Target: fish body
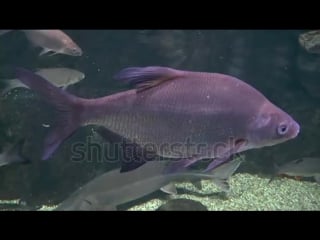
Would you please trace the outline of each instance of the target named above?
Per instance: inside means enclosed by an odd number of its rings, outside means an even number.
[[[20,30],[24,32],[28,40],[34,45],[38,47],[40,47],[44,50],[39,54],[41,55],[45,54],[53,50],[54,54],[58,54],[57,53],[73,56],[81,56],[83,53],[82,49],[70,38],[67,34],[60,30]]]
[[[41,77],[27,70],[17,69],[17,78],[44,97],[50,103],[56,107],[60,112],[56,126],[46,138],[43,159],[48,159],[63,141],[69,137],[78,127],[92,124],[101,126],[139,145],[153,150],[158,156],[175,159],[182,159],[182,164],[177,166],[177,170],[187,167],[201,159],[207,158],[216,159],[209,166],[207,170],[209,171],[226,161],[234,154],[251,149],[274,145],[287,141],[296,137],[300,130],[299,124],[288,114],[272,103],[257,90],[239,79],[228,75],[213,73],[184,71],[163,67],[147,67],[143,68],[128,68],[121,71],[115,76],[116,79],[133,84],[137,88],[96,99],[85,99],[74,96],[57,88]],[[126,163],[122,162],[123,169],[128,172],[142,164],[133,165],[126,169]]]
[[[69,86],[75,84],[79,82],[85,78],[85,74],[77,70],[68,68],[41,68],[43,69],[38,69],[35,73],[41,76],[56,86],[65,89]],[[4,95],[10,91],[16,88],[28,88],[28,86],[27,86],[17,79],[9,79],[4,81],[6,85],[6,86],[1,92],[2,97]]]
[[[234,172],[234,165],[238,163],[239,159],[236,163],[226,163],[226,166],[218,168],[207,174],[197,171],[192,171],[188,170],[174,173],[167,174],[165,170],[169,161],[150,161],[139,168],[129,172],[121,173],[119,169],[113,170],[99,176],[78,190],[58,206],[56,210],[115,210],[118,205],[140,198],[157,190],[169,184],[174,181],[186,181],[204,179],[210,179],[219,181],[223,178],[226,182]],[[172,194],[172,191],[166,193]]]
[[[59,87],[65,87],[79,82],[85,78],[85,74],[75,69],[74,69],[62,67],[60,68],[42,68],[37,70],[36,73],[37,74],[43,77],[49,81],[50,82]]]
[[[307,52],[315,54],[320,54],[320,31],[318,30],[314,30],[316,31],[311,31],[304,33],[299,36],[299,42],[300,44]]]
[[[118,205],[148,194],[160,188],[170,182],[170,178],[164,177],[161,173],[165,166],[164,162],[160,161],[152,161],[139,168],[129,172],[124,173],[120,173],[120,169],[118,169],[111,171],[99,176],[74,193],[72,196],[58,206],[57,210],[93,210],[102,207],[106,210],[106,206],[110,206],[110,209],[114,209]]]
[[[298,159],[292,161],[281,166],[276,166],[276,175],[285,175],[295,177],[314,177],[317,182],[320,183],[320,158],[316,158],[307,157]]]

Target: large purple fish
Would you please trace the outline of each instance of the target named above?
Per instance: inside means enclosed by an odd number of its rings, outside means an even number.
[[[257,90],[240,80],[231,76],[215,73],[183,71],[165,67],[152,66],[141,68],[136,67],[124,69],[117,74],[115,78],[135,85],[136,89],[126,91],[96,99],[85,99],[71,95],[65,91],[54,86],[46,80],[30,71],[21,68],[17,69],[17,78],[32,89],[40,94],[59,111],[58,121],[55,127],[45,139],[43,159],[48,159],[57,149],[61,143],[65,140],[79,127],[91,124],[101,126],[144,148],[150,149],[157,155],[178,160],[175,164],[171,164],[171,172],[187,167],[201,159],[214,159],[207,168],[208,171],[229,160],[232,155],[246,150],[278,144],[294,138],[298,135],[300,127],[289,115],[273,104]],[[135,159],[134,162],[122,161],[122,172],[133,170],[144,163]]]

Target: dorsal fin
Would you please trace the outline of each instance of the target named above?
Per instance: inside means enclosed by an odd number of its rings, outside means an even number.
[[[184,72],[182,71],[166,67],[154,66],[150,66],[148,67],[132,67],[126,68],[122,70],[114,76],[115,79],[126,82],[135,86],[138,91],[142,91],[159,85],[164,82],[175,79],[175,78],[183,76]]]

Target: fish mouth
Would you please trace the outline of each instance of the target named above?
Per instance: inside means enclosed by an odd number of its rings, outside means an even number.
[[[293,138],[297,137],[300,132],[300,126],[297,122],[293,122],[293,126],[292,127],[294,130],[292,137]]]

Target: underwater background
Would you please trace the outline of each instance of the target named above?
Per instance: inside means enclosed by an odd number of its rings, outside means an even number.
[[[217,72],[232,75],[248,83],[264,94],[267,98],[290,114],[301,125],[301,132],[296,139],[274,146],[245,152],[246,161],[239,167],[238,172],[267,176],[272,175],[274,163],[284,163],[302,157],[310,156],[315,157],[320,156],[320,83],[320,55],[309,53],[299,44],[298,37],[306,30],[64,30],[82,49],[84,53],[81,57],[63,55],[39,56],[39,50],[26,41],[25,36],[16,30],[0,37],[0,79],[14,78],[10,67],[18,66],[30,69],[53,67],[65,67],[77,69],[87,75],[84,80],[67,88],[72,94],[87,98],[95,98],[122,91],[128,88],[111,77],[121,69],[132,66],[164,66],[193,71]],[[55,205],[67,198],[71,193],[94,177],[108,170],[118,167],[118,163],[111,164],[101,163],[98,159],[82,162],[70,161],[70,144],[74,141],[84,141],[92,132],[90,127],[81,128],[59,148],[52,160],[41,161],[42,145],[48,129],[40,126],[44,123],[53,124],[54,110],[29,90],[20,88],[12,91],[0,101],[0,148],[9,143],[13,143],[23,135],[26,139],[24,153],[32,160],[32,164],[22,165],[9,165],[0,168],[0,199],[23,199],[28,206],[45,205]]]

